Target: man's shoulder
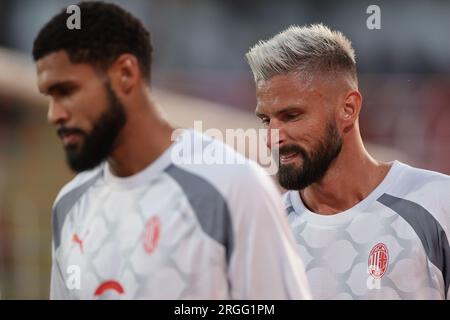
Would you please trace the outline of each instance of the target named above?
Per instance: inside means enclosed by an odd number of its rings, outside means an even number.
[[[434,171],[418,168],[403,164],[401,164],[402,170],[395,183],[387,190],[385,195],[382,196],[385,204],[387,203],[391,206],[396,206],[397,211],[406,211],[410,215],[413,213],[421,213],[425,216],[431,215],[439,222],[444,225],[446,230],[450,230],[450,176]]]
[[[219,140],[212,138],[207,135],[191,130],[187,130],[182,142],[174,152],[176,157],[172,161],[174,165],[193,174],[200,176],[209,181],[217,181],[221,184],[228,184],[237,181],[244,185],[246,181],[260,181],[266,175],[265,171],[254,161],[246,158],[231,147]],[[178,151],[185,151],[184,155],[178,156]]]
[[[102,164],[97,167],[91,170],[85,171],[79,173],[63,186],[60,190],[54,202],[54,206],[63,198],[67,195],[82,189],[86,186],[92,182],[96,181],[102,174],[103,164]]]
[[[204,190],[204,197],[214,189],[217,195],[219,195],[230,205],[241,205],[245,202],[256,202],[255,198],[268,197],[272,197],[271,194],[279,195],[274,183],[266,173],[264,169],[255,162],[246,158],[231,147],[221,141],[192,130],[186,130],[183,134],[182,140],[172,150],[172,165],[168,167],[165,171],[180,184],[185,191],[192,192],[193,188]]]
[[[419,190],[423,193],[429,193],[438,194],[441,192],[448,192],[450,189],[450,176],[439,172],[415,167],[404,164],[401,164],[404,169],[401,176],[398,180],[399,186],[407,190],[411,193]]]

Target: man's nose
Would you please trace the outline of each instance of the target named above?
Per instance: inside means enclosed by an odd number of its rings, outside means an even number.
[[[275,120],[271,120],[269,125],[268,128],[267,135],[266,144],[269,149],[275,148],[278,149],[283,143],[285,139],[285,135],[284,130],[282,125],[279,121]]]
[[[51,100],[49,106],[47,117],[48,122],[52,124],[56,124],[65,123],[69,118],[69,112],[62,106],[58,103],[53,100]]]

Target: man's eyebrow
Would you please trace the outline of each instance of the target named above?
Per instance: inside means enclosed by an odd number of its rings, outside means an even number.
[[[49,87],[42,91],[42,93],[47,94],[51,94],[52,92],[56,92],[61,90],[63,89],[67,89],[67,87],[71,87],[75,85],[72,82],[68,81],[60,81],[62,82],[57,82],[50,85]]]
[[[283,113],[292,112],[292,111],[303,112],[305,108],[305,106],[301,105],[290,105],[280,110],[279,109],[276,113],[275,111],[275,116],[277,116]],[[255,115],[259,118],[263,118],[268,116],[267,115],[258,111],[255,111]]]
[[[283,113],[286,113],[294,111],[299,112],[303,112],[305,110],[305,106],[303,105],[290,105],[276,112],[275,115],[277,115],[277,116]]]

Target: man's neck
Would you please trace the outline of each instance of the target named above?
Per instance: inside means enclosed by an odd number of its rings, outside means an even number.
[[[300,195],[305,205],[313,212],[324,215],[332,215],[346,210],[352,207],[367,197],[383,180],[387,174],[390,168],[390,164],[377,161],[371,157],[363,147],[349,152],[343,149],[341,153],[338,157],[332,164],[325,175],[319,182],[315,183],[300,191]]]
[[[125,177],[133,175],[143,170],[152,163],[163,153],[168,149],[172,142],[171,137],[174,129],[157,111],[154,105],[151,104],[148,108],[141,108],[139,114],[135,113],[128,119],[127,123],[120,134],[117,141],[117,145],[112,154],[108,159],[108,163],[113,174],[120,177]]]

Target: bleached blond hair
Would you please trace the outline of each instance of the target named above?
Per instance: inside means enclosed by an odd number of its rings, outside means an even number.
[[[266,41],[260,41],[248,51],[246,58],[251,69],[256,83],[267,80],[276,75],[281,75],[295,72],[313,77],[317,73],[347,72],[355,82],[357,82],[355,54],[350,41],[340,31],[333,31],[323,24],[314,24],[307,26],[291,26],[270,39]]]

